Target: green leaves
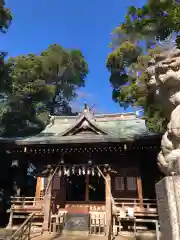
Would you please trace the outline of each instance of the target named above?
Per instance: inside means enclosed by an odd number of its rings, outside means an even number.
[[[173,9],[171,14],[173,26],[173,30],[178,33],[180,30],[180,4],[175,4],[174,8]]]
[[[167,122],[162,108],[157,101],[148,86],[148,76],[145,70],[147,69],[149,60],[155,55],[163,51],[162,47],[158,46],[157,42],[160,40],[164,40],[174,32],[172,31],[179,31],[179,5],[168,0],[160,1],[161,0],[154,1],[149,0],[148,3],[141,8],[137,8],[133,6],[129,7],[123,23],[114,30],[112,36],[112,41],[110,45],[112,52],[108,55],[106,65],[111,74],[109,80],[113,89],[112,94],[113,100],[125,108],[131,105],[136,106],[143,107],[145,112],[145,117],[148,127],[155,132],[164,131]],[[179,34],[176,39],[177,45],[180,45]],[[176,23],[176,27],[172,26]]]
[[[79,87],[84,86],[84,82],[86,77],[88,73],[88,66],[82,54],[79,50],[66,50],[57,45],[51,45],[48,49],[47,51],[41,53],[42,66],[44,77],[47,81],[54,82],[60,85],[67,84],[72,85],[70,84],[75,85]]]
[[[175,1],[167,0],[162,1],[158,0],[157,1],[149,0],[148,3],[141,8],[136,8],[133,6],[129,7],[123,23],[122,26],[123,31],[128,35],[130,35],[134,34],[134,36],[139,38],[139,39],[148,41],[153,42],[158,39],[163,40],[167,38],[174,31],[178,32],[178,26],[180,26],[180,24],[178,21],[179,4],[176,4]],[[177,21],[174,20],[176,19]]]
[[[29,134],[29,133],[34,134],[40,131],[46,123],[39,120],[48,119],[46,117],[49,113],[54,114],[54,107],[58,105],[61,110],[62,106],[69,111],[69,102],[75,98],[77,88],[81,87],[85,85],[85,78],[88,72],[88,66],[82,54],[79,50],[67,50],[56,44],[49,46],[47,50],[42,52],[40,55],[30,54],[26,56],[22,55],[14,58],[10,58],[5,64],[7,78],[2,78],[0,86],[0,92],[7,96],[7,106],[6,110],[3,114],[1,123],[4,127],[4,131],[3,135],[7,136],[18,135],[23,136]]]
[[[168,121],[163,111],[162,106],[157,103],[155,104],[149,104],[149,102],[146,102],[146,105],[144,106],[145,110],[145,114],[144,118],[146,121],[147,126],[151,131],[158,132],[164,132],[166,130]]]
[[[120,44],[119,48],[117,48],[110,54],[108,56],[106,64],[107,68],[112,71],[112,72],[120,69],[122,70],[126,67],[133,63],[135,61],[136,61],[141,51],[140,47],[128,41],[125,41]]]
[[[10,24],[11,24],[12,19],[12,15],[9,9],[5,8],[5,4],[4,0],[1,0],[0,3],[0,30],[2,33],[6,33],[7,29],[8,29]]]

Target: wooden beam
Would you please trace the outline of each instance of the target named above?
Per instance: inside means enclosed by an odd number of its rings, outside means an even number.
[[[89,176],[90,175],[86,174],[86,178],[85,183],[86,183],[85,194],[85,201],[88,202],[89,200]]]
[[[6,228],[8,229],[12,229],[13,225],[13,210],[11,209],[10,213],[9,220],[8,224]]]
[[[41,184],[42,180],[41,182],[41,177],[37,177],[36,188],[35,196],[36,198],[40,198]]]
[[[137,179],[137,189],[138,197],[141,209],[142,207],[143,209],[143,196],[142,185],[142,181],[141,176],[138,176]]]
[[[47,232],[49,229],[49,225],[51,214],[51,210],[52,194],[52,189],[53,179],[54,177],[52,173],[50,173],[48,177],[48,184],[46,188],[45,195],[43,201],[43,206],[44,204],[43,210],[44,216],[43,227],[43,231]]]
[[[111,240],[112,226],[112,210],[111,193],[111,177],[109,172],[107,172],[106,175],[105,189],[106,197],[106,238],[107,240]]]

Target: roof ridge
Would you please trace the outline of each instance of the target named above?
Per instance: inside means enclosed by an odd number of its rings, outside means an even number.
[[[118,112],[114,113],[108,113],[96,114],[93,115],[97,116],[110,116],[121,115],[119,116],[124,115],[135,115],[136,117],[136,113],[134,112],[128,112],[120,113],[122,112]]]
[[[145,121],[143,119],[135,118],[133,119],[110,119],[112,120],[108,119],[104,119],[100,120],[98,119],[99,120],[95,122],[102,122],[115,121],[123,121],[121,122],[126,121],[143,121],[141,120]]]
[[[119,116],[119,117],[123,115],[124,116],[136,116],[136,113],[134,112],[129,112],[127,113],[106,113],[98,114],[94,114],[94,118],[109,117]],[[56,118],[54,119],[65,119],[67,118],[72,119],[76,119],[82,114],[79,114],[74,116],[63,115],[65,116],[59,116],[53,115],[51,116]]]

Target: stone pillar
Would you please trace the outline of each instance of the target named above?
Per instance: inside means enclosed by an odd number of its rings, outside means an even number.
[[[51,173],[48,177],[48,184],[49,186],[46,193],[45,194],[43,202],[43,211],[44,215],[43,228],[43,232],[49,230],[49,226],[50,220],[52,200],[52,185],[53,181],[52,179],[52,175]],[[49,183],[50,181],[50,185]]]
[[[156,184],[157,201],[158,205],[158,209],[160,225],[160,228],[163,240],[179,240],[180,238],[180,176],[167,176],[169,177],[165,177]]]
[[[112,227],[112,210],[111,193],[111,178],[110,173],[107,172],[106,177],[106,185],[105,189],[106,195],[106,239],[109,240],[111,239]]]

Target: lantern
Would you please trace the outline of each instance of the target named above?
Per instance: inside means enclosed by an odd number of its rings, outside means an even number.
[[[86,170],[84,166],[82,169],[82,174],[85,175],[86,174]]]
[[[81,168],[80,167],[78,171],[79,175],[80,177],[82,173]]]
[[[75,175],[75,167],[72,167],[72,174]]]

